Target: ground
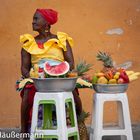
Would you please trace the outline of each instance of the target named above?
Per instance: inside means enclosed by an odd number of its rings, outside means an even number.
[[[7,138],[2,138],[3,133],[4,134],[8,134],[8,135],[12,132],[19,133],[20,131],[20,129],[18,128],[0,128],[0,140],[7,140]],[[140,124],[138,125],[133,125],[132,129],[133,131],[133,135],[134,139],[132,140],[140,140]],[[119,136],[115,136],[111,137],[105,136],[107,137],[103,137],[103,140],[120,140],[120,137]],[[18,140],[18,138],[12,138],[14,139],[10,138],[10,140]]]

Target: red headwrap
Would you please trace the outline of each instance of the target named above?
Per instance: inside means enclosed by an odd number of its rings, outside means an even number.
[[[37,9],[36,12],[38,12],[43,16],[46,21],[47,19],[47,22],[51,25],[55,24],[57,22],[58,18],[57,15],[59,14],[57,12],[51,9]]]

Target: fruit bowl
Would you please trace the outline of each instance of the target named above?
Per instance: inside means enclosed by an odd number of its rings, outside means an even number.
[[[58,92],[69,91],[73,91],[76,85],[77,77],[72,77],[74,78],[32,78],[32,79],[34,82],[34,84],[38,92]]]
[[[126,91],[128,88],[128,84],[93,84],[93,89],[98,93],[122,93],[126,92]]]

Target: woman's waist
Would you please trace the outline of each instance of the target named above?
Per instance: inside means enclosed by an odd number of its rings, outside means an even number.
[[[40,64],[45,62],[49,60],[51,62],[55,61],[53,62],[57,61],[62,62],[64,61],[64,57],[56,56],[49,55],[51,56],[47,55],[49,56],[35,58],[32,58],[31,62],[32,64],[32,66],[36,64]]]

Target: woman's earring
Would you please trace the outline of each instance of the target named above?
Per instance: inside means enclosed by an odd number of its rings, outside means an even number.
[[[46,33],[50,31],[48,30],[47,28],[45,31]]]

